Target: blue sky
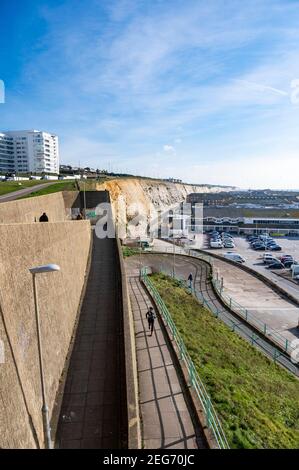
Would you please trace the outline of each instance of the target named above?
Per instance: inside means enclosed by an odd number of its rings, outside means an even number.
[[[34,128],[47,130],[59,134],[62,163],[81,164],[157,177],[175,177],[195,183],[232,184],[243,187],[299,188],[299,1],[283,0],[221,0],[202,1],[197,0],[40,0],[1,0],[0,31],[0,77],[6,85],[6,102],[0,105],[0,130]]]

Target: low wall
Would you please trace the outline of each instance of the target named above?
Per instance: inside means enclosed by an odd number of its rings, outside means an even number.
[[[78,191],[62,191],[62,195],[64,200],[64,202],[66,209],[70,209],[73,207],[81,207],[80,200],[80,192]]]
[[[80,300],[81,293],[84,283],[91,238],[89,221],[72,221],[58,223],[0,225],[0,339],[4,343],[5,361],[0,364],[0,448],[28,448],[43,447],[43,438],[41,409],[42,405],[32,283],[32,277],[28,270],[29,267],[49,263],[57,263],[61,268],[60,272],[41,274],[37,276],[41,322],[41,331],[46,381],[46,392],[51,416],[61,375],[66,359]]]
[[[135,339],[134,321],[130,301],[128,289],[127,280],[123,258],[122,249],[119,238],[117,238],[117,246],[119,263],[120,281],[119,291],[121,304],[121,309],[123,313],[124,342],[125,356],[126,382],[127,416],[128,430],[127,428],[128,444],[128,449],[137,449],[141,448],[141,434],[140,423],[138,385],[136,348]]]
[[[77,197],[78,193],[74,191],[74,196],[66,195],[64,199],[63,192],[59,192],[42,196],[33,197],[7,202],[0,203],[0,224],[21,223],[32,223],[38,221],[42,213],[46,211],[50,222],[59,222],[67,220],[69,210],[68,210],[67,201],[70,205],[74,197]]]

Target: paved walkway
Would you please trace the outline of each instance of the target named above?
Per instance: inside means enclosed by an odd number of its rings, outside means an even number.
[[[183,393],[183,388],[181,384],[166,340],[158,320],[156,320],[154,334],[150,336],[145,315],[151,303],[146,291],[140,283],[136,269],[130,269],[130,260],[126,264],[129,276],[130,297],[134,318],[136,341],[139,387],[140,407],[142,422],[142,434],[144,447],[148,449],[185,449],[189,448],[196,449],[205,447],[200,428],[197,424],[193,424],[188,406]]]
[[[115,449],[120,447],[121,439],[121,425],[124,407],[125,395],[122,391],[122,362],[123,354],[121,350],[121,315],[118,309],[117,294],[117,285],[115,257],[115,240],[111,239],[100,240],[94,236],[92,262],[86,293],[82,308],[66,382],[58,429],[58,447],[63,448],[104,448]]]

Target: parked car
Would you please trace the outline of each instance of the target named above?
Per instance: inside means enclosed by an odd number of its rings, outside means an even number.
[[[268,248],[272,251],[280,251],[283,249],[278,245],[273,245]]]
[[[261,240],[257,237],[255,237],[249,240],[250,245],[251,244],[255,242],[260,241]]]
[[[221,240],[214,240],[216,241],[210,240],[210,247],[213,248],[223,248],[223,244],[222,244]]]
[[[295,264],[293,260],[284,260],[286,261],[282,261],[282,265],[283,264],[285,268],[291,268],[291,266],[293,266]]]
[[[224,240],[223,244],[225,248],[235,248],[235,244],[231,241],[228,241]]]
[[[284,256],[280,256],[278,259],[282,262],[285,262],[283,261],[289,260],[293,261],[294,259],[292,255],[282,255]]]
[[[226,232],[222,232],[221,236],[223,237],[221,238],[228,238],[233,239],[233,236],[230,234]]]
[[[251,246],[253,248],[257,246],[264,246],[266,245],[262,242],[260,241],[256,241],[252,243]]]
[[[263,262],[266,264],[270,264],[278,259],[272,254],[270,253],[265,253],[263,256]]]
[[[224,256],[225,258],[239,263],[244,263],[245,261],[245,260],[240,254],[233,252],[228,252],[224,254]]]
[[[221,242],[222,244],[222,241],[220,237],[211,237],[210,239],[210,243],[213,242]]]
[[[266,267],[269,269],[283,269],[286,267],[278,260],[273,263],[270,264]]]

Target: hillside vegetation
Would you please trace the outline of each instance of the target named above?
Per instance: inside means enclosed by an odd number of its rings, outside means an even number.
[[[26,198],[31,197],[40,196],[62,191],[73,191],[77,190],[76,182],[74,181],[61,181],[56,183],[55,183],[41,189],[37,191],[35,191],[30,194],[25,196]]]
[[[42,181],[34,180],[31,180],[27,181],[1,181],[0,184],[0,196],[3,195],[7,194],[27,188],[33,187],[35,186],[43,183]]]
[[[177,281],[161,274],[153,274],[151,278],[169,310],[182,336],[201,378],[206,385],[232,448],[299,448],[299,383],[296,377],[275,364],[244,340],[234,333],[224,324],[203,307],[186,291],[178,285]]]

